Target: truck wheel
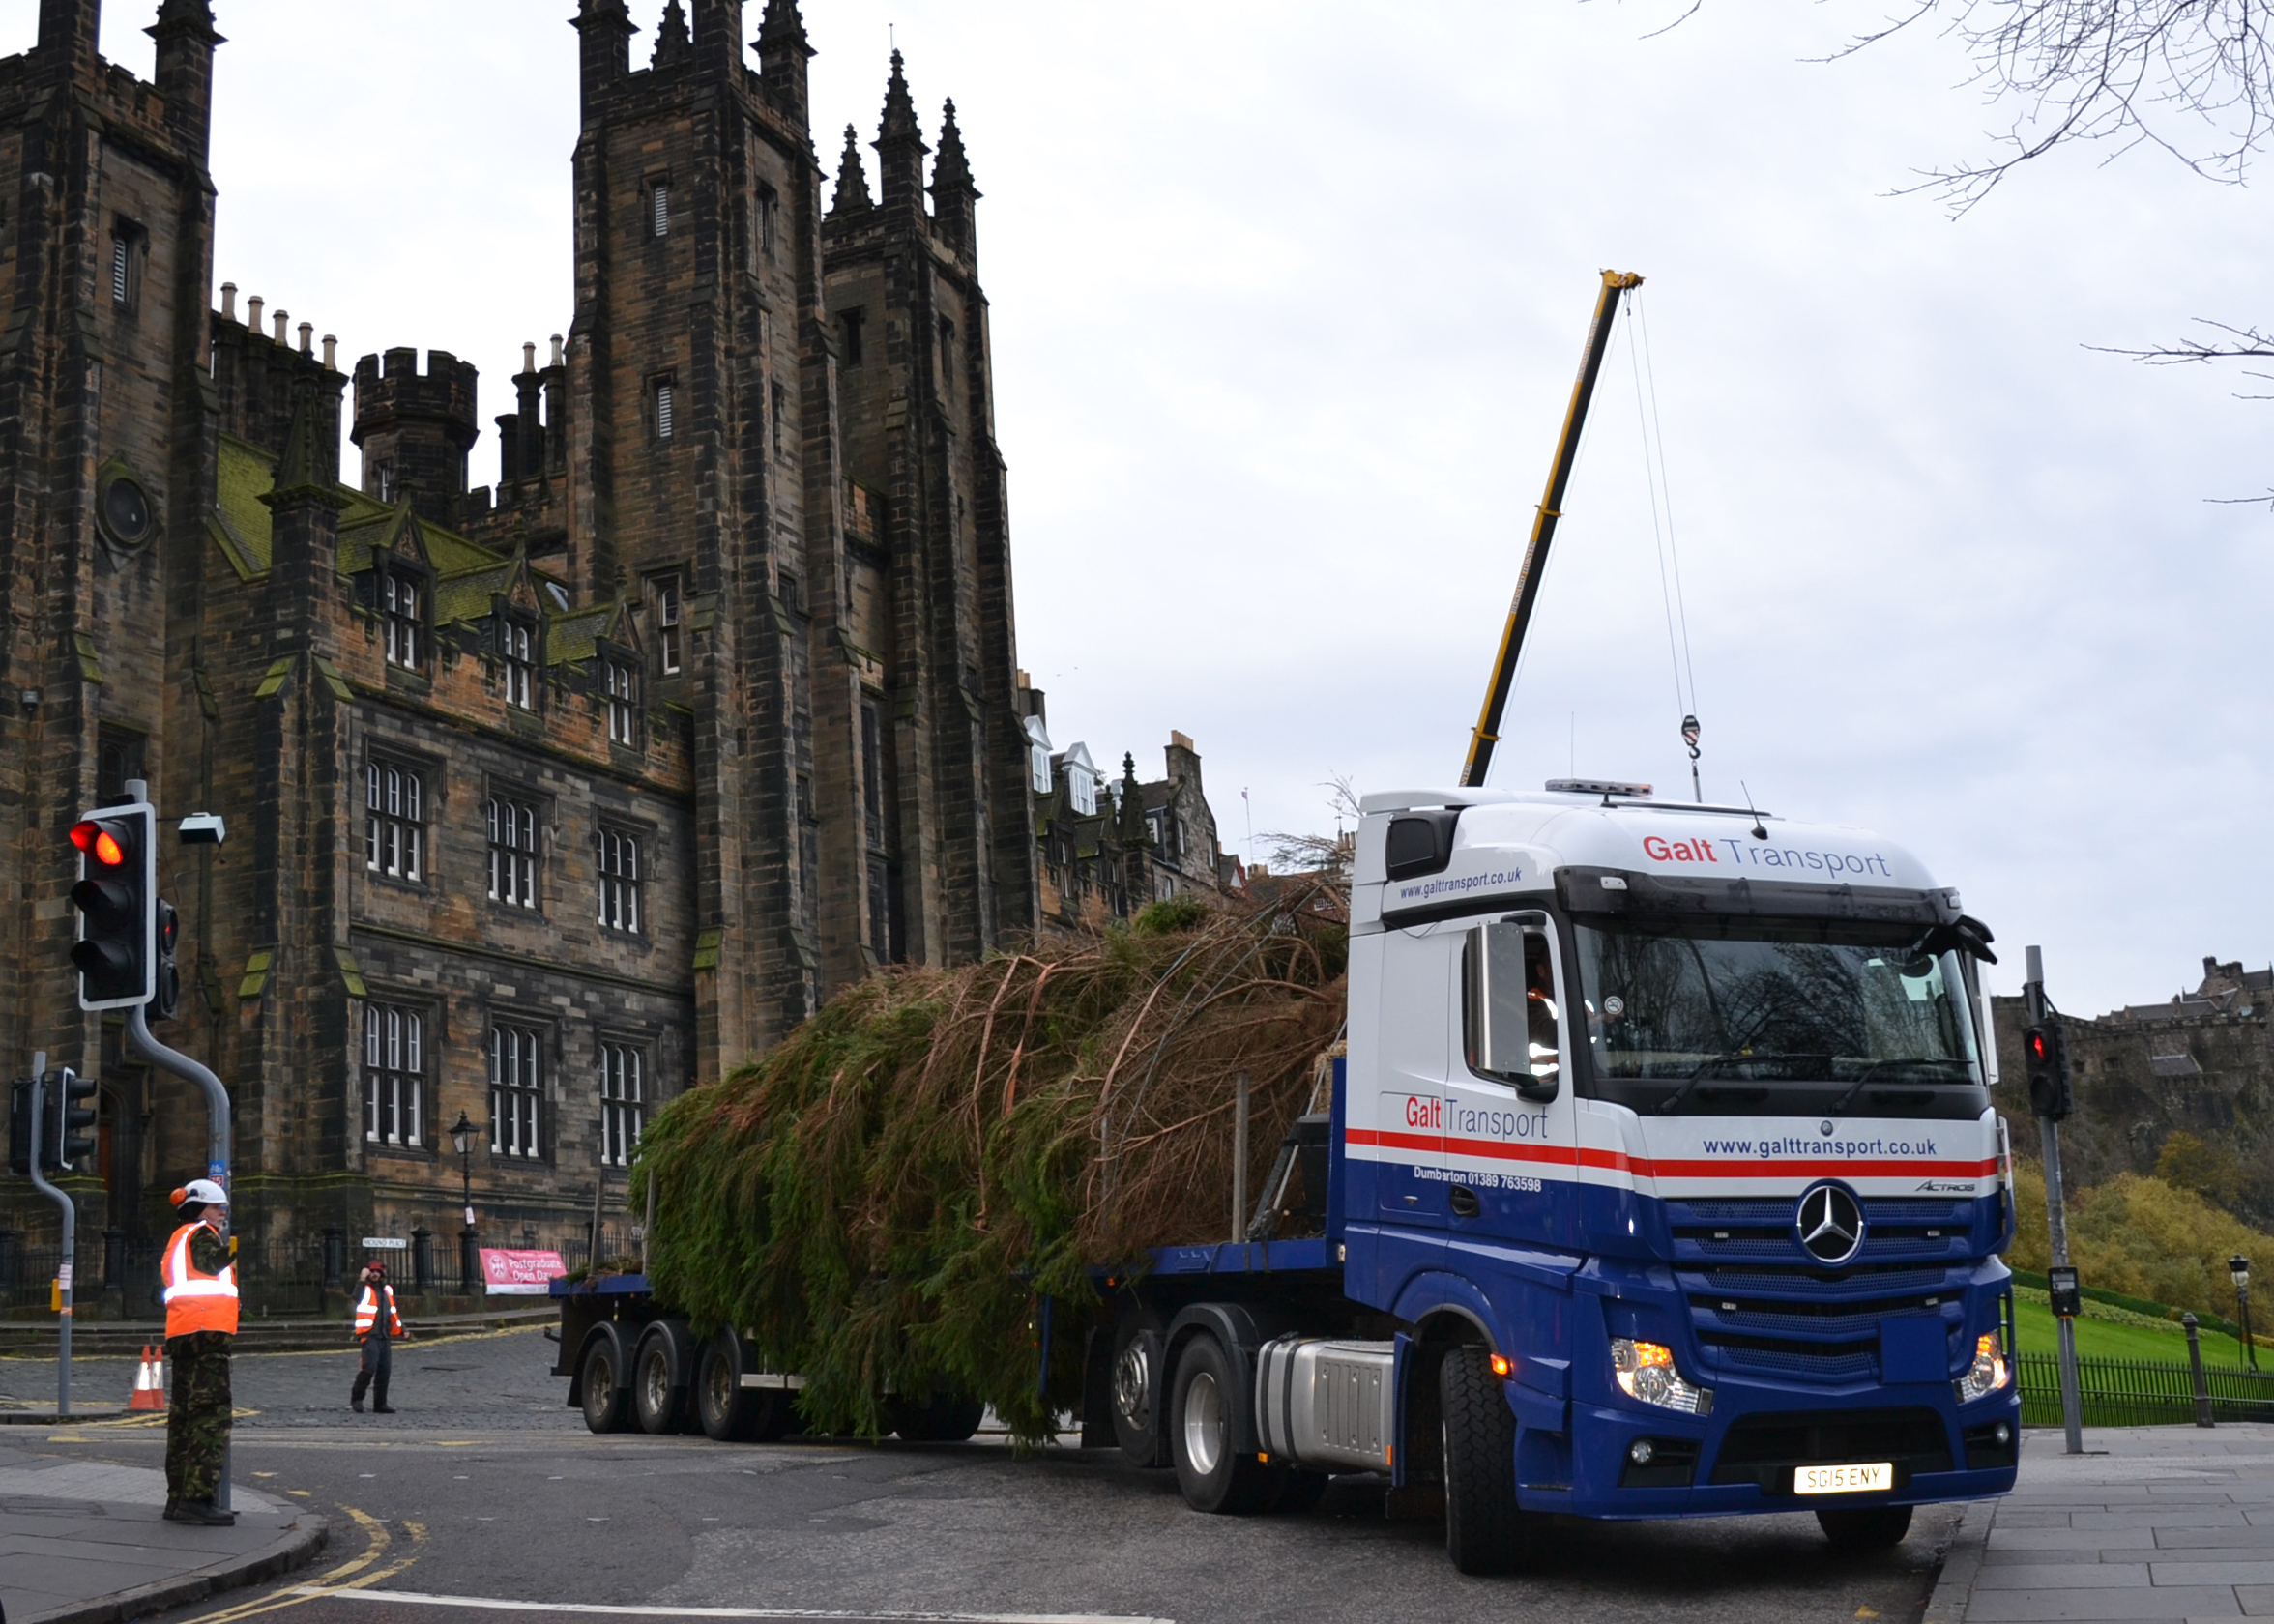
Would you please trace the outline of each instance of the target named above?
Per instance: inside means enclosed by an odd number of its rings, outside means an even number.
[[[698,1369],[695,1393],[697,1421],[705,1435],[715,1441],[747,1441],[755,1437],[759,1421],[761,1393],[740,1387],[741,1364],[739,1340],[724,1331],[704,1344]]]
[[[932,1397],[919,1404],[893,1401],[887,1414],[893,1432],[904,1440],[914,1442],[963,1442],[974,1436],[983,1418],[985,1406],[977,1402],[945,1397]]]
[[[638,1346],[633,1364],[633,1406],[638,1424],[647,1434],[659,1435],[687,1431],[688,1390],[697,1352],[695,1342],[683,1320],[661,1320],[649,1327]]]
[[[1155,1416],[1152,1412],[1156,1368],[1161,1356],[1158,1331],[1131,1320],[1117,1328],[1116,1347],[1110,1372],[1110,1411],[1116,1441],[1130,1464],[1142,1467],[1155,1467],[1169,1464]]]
[[[1519,1571],[1530,1559],[1529,1521],[1519,1507],[1515,1488],[1516,1419],[1481,1348],[1455,1348],[1441,1364],[1440,1384],[1447,1552],[1458,1571],[1474,1576]]]
[[[1190,1339],[1178,1361],[1170,1414],[1170,1447],[1181,1492],[1194,1510],[1244,1516],[1261,1509],[1279,1491],[1284,1473],[1232,1448],[1232,1424],[1236,1378],[1231,1358],[1214,1337],[1204,1333]]]
[[[1909,1506],[1881,1506],[1863,1508],[1819,1509],[1817,1515],[1821,1527],[1835,1551],[1864,1552],[1890,1549],[1902,1543],[1909,1530],[1914,1509]]]
[[[626,1430],[630,1420],[630,1394],[619,1379],[624,1368],[625,1349],[622,1336],[613,1325],[601,1326],[589,1342],[581,1365],[579,1381],[584,1417],[591,1433],[603,1434]]]

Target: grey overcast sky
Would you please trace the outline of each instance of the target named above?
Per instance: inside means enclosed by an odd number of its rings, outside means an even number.
[[[1742,0],[1649,39],[1687,0],[1102,5],[1086,0],[809,0],[818,144],[831,172],[848,120],[873,140],[892,25],[928,125],[953,95],[979,185],[1002,442],[1010,466],[1022,663],[1048,691],[1053,738],[1154,776],[1171,727],[1197,739],[1225,843],[1246,854],[1245,785],[1256,831],[1331,827],[1325,780],[1345,773],[1362,790],[1454,780],[1602,267],[1640,271],[1711,796],[1879,829],[1917,851],[2012,949],[1992,984],[2017,991],[2021,944],[2043,942],[2055,1000],[2077,1013],[2170,996],[2211,954],[2264,965],[2274,953],[2268,822],[2274,518],[2212,501],[2274,486],[2273,406],[2234,399],[2244,375],[2146,367],[2087,349],[2175,338],[2195,316],[2261,321],[2274,218],[2257,192],[2206,184],[2154,154],[2058,153],[1954,224],[1930,197],[1890,197],[1919,167],[1977,153],[1995,125],[1954,46],[1923,30],[1832,66],[1810,62],[1883,13],[1876,0]],[[482,367],[485,414],[502,408],[521,344],[567,326],[575,69],[569,0],[217,0],[218,274],[362,353],[402,343],[449,348]],[[1613,353],[1494,777],[1523,787],[1572,768],[1688,790],[1629,349]],[[107,0],[105,52],[147,75],[155,0]],[[7,0],[5,50],[30,44],[34,0]],[[661,0],[632,0],[643,62]]]

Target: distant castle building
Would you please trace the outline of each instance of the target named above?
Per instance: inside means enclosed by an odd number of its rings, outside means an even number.
[[[0,1041],[16,1069],[36,1047],[102,1080],[100,1185],[86,1188],[82,1232],[146,1238],[164,1221],[164,1190],[203,1164],[203,1106],[121,1055],[114,1024],[76,1010],[68,964],[71,819],[144,778],[162,815],[224,813],[226,846],[161,850],[162,887],[183,909],[183,1010],[162,1036],[208,1060],[234,1089],[239,1232],[254,1242],[433,1229],[450,1278],[461,1167],[448,1131],[461,1115],[477,1126],[472,1177],[485,1244],[562,1241],[608,1201],[648,1110],[764,1047],[877,965],[966,961],[1038,926],[1039,857],[1015,648],[1003,461],[994,438],[987,303],[977,277],[974,183],[950,105],[928,146],[894,52],[871,181],[850,126],[831,199],[809,133],[806,36],[795,0],[769,0],[748,68],[742,0],[670,0],[645,68],[634,69],[624,0],[581,0],[573,313],[563,335],[524,351],[491,488],[469,488],[481,429],[472,364],[398,347],[340,371],[331,339],[213,278],[215,188],[206,167],[216,27],[207,0],[162,0],[152,84],[99,57],[96,0],[41,0],[37,47],[0,65],[0,635],[8,667],[0,787],[13,872]],[[362,459],[360,489],[340,481],[342,394]]]

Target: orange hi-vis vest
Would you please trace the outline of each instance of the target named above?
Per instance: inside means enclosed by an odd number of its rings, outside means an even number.
[[[391,1289],[366,1286],[357,1303],[354,1318],[354,1332],[359,1339],[372,1331],[379,1316],[379,1293],[384,1290],[386,1314],[389,1322],[386,1334],[391,1338],[402,1338],[403,1331]]]
[[[191,1242],[194,1232],[207,1227],[200,1220],[182,1225],[169,1240],[160,1265],[166,1315],[167,1338],[203,1331],[236,1334],[239,1319],[239,1294],[233,1262],[224,1265],[219,1276],[199,1272],[191,1259]]]

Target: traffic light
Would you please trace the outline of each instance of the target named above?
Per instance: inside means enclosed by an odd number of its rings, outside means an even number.
[[[155,811],[145,802],[99,809],[82,817],[70,830],[70,839],[80,855],[80,877],[70,892],[70,901],[80,913],[79,936],[70,953],[80,973],[78,1003],[86,1011],[150,1003],[156,989],[159,953],[155,885]]]
[[[157,1020],[172,1020],[177,1010],[180,983],[176,960],[176,950],[179,929],[179,914],[173,905],[161,898],[157,901],[156,934],[158,960],[153,997],[149,1012],[151,1018]]]
[[[2074,1104],[2062,1030],[2056,1022],[2050,1021],[2026,1028],[2022,1034],[2026,1071],[2034,1114],[2056,1123],[2072,1114]]]
[[[46,1118],[41,1133],[43,1166],[48,1171],[61,1172],[93,1153],[97,1146],[92,1133],[98,1116],[93,1106],[76,1103],[91,1099],[99,1090],[99,1084],[92,1078],[82,1079],[68,1067],[49,1072],[44,1082],[44,1112]]]
[[[33,1122],[30,1080],[18,1078],[11,1083],[10,1118],[10,1172],[18,1175],[28,1174],[31,1167],[31,1148]]]

